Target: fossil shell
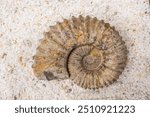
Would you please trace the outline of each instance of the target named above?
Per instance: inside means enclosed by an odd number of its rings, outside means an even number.
[[[34,57],[33,71],[36,76],[40,79],[44,79],[45,77],[49,80],[60,78],[69,78],[75,82],[78,85],[84,88],[94,89],[102,87],[110,84],[114,81],[119,78],[119,76],[123,71],[125,67],[127,58],[127,54],[128,52],[124,42],[118,32],[112,27],[107,23],[102,20],[98,20],[97,18],[92,18],[89,16],[84,17],[82,16],[77,17],[79,18],[73,17],[69,20],[64,19],[63,23],[58,23],[54,26],[51,26],[49,31],[44,34],[44,39],[41,40]]]

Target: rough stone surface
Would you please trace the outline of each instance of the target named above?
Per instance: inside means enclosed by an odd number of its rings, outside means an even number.
[[[148,0],[31,0],[0,0],[0,99],[150,99],[150,12]],[[123,73],[117,81],[108,87],[93,91],[94,90],[86,90],[81,88],[76,85],[70,80],[64,80],[60,81],[56,80],[50,81],[38,80],[34,75],[32,71],[33,58],[32,57],[36,53],[36,48],[40,39],[43,38],[43,32],[48,31],[50,25],[54,25],[57,21],[61,21],[65,18],[68,19],[72,16],[78,16],[81,15],[85,16],[88,15],[102,19],[109,23],[116,28],[119,32],[126,44],[129,51],[128,62],[126,67]]]

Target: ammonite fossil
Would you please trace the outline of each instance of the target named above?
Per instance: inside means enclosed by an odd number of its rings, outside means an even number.
[[[50,30],[44,34],[44,39],[40,40],[40,43],[37,49],[36,54],[34,57],[33,71],[36,76],[40,79],[45,79],[50,80],[60,78],[69,78],[75,82],[78,85],[84,88],[94,89],[102,87],[110,84],[114,81],[119,78],[119,76],[123,71],[125,67],[127,58],[127,49],[124,42],[119,34],[114,27],[111,27],[108,23],[104,23],[104,20],[99,20],[95,17],[94,19],[89,16],[84,17],[82,16],[77,17],[79,18],[73,17],[69,20],[63,19],[65,20],[61,23],[58,22],[55,26],[50,26]]]

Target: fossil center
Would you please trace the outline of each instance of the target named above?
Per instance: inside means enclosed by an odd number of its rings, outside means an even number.
[[[101,66],[103,62],[103,58],[102,54],[99,50],[95,49],[92,49],[94,50],[90,50],[92,51],[88,54],[84,56],[82,62],[83,60],[83,65],[85,69],[89,70],[93,70],[97,69]]]

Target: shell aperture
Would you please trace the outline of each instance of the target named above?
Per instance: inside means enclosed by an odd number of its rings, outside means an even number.
[[[82,16],[77,17],[79,18],[73,17],[69,20],[65,19],[62,23],[58,23],[54,26],[51,26],[49,31],[44,34],[44,39],[41,40],[34,57],[33,72],[37,78],[42,79],[46,78],[51,80],[53,75],[53,79],[62,78],[68,78],[72,80],[79,86],[84,87],[82,88],[96,89],[110,84],[114,81],[118,79],[120,74],[122,73],[126,65],[128,51],[122,38],[116,30],[107,23],[102,20],[98,20],[97,18],[92,18],[89,16],[84,17]],[[46,75],[51,74],[50,77]]]

